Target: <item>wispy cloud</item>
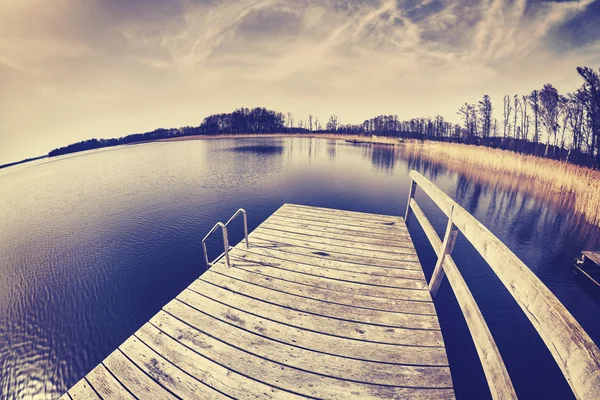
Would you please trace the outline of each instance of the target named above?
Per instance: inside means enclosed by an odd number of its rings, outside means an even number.
[[[452,118],[459,103],[476,100],[486,92],[499,102],[504,93],[526,93],[550,80],[562,90],[572,90],[578,83],[575,66],[585,64],[596,67],[600,62],[599,51],[600,30],[586,28],[587,36],[565,35],[565,30],[581,29],[568,24],[598,10],[598,1],[558,2],[532,2],[524,0],[418,0],[180,0],[169,2],[157,0],[54,0],[4,0],[0,5],[0,71],[13,70],[1,75],[0,106],[7,111],[0,124],[0,141],[21,137],[40,145],[35,150],[24,144],[0,155],[0,162],[44,151],[50,147],[93,136],[113,136],[157,127],[199,123],[203,115],[244,105],[263,105],[300,115],[317,114],[323,120],[333,111],[345,122],[359,122],[375,113],[393,113],[405,117],[441,113]]]

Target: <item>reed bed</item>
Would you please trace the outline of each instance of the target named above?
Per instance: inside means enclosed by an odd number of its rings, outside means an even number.
[[[593,225],[600,226],[600,171],[593,170],[562,162],[529,155],[524,155],[509,151],[479,146],[452,143],[409,140],[401,142],[396,138],[371,136],[318,133],[288,134],[281,133],[277,134],[240,134],[205,136],[190,136],[159,140],[162,141],[235,138],[250,138],[269,137],[273,138],[290,137],[318,138],[340,140],[355,140],[377,144],[399,145],[402,152],[445,166],[452,170],[467,174],[479,180],[483,180],[532,193],[544,201],[548,201],[561,208],[567,207]]]
[[[403,151],[430,161],[444,164],[451,169],[482,171],[495,180],[512,181],[518,186],[520,182],[524,182],[529,186],[533,185],[540,191],[546,192],[544,197],[552,197],[556,199],[564,199],[568,197],[574,212],[583,216],[588,223],[600,226],[600,171],[574,165],[562,162],[529,155],[524,155],[509,151],[477,146],[451,143],[408,141],[402,144]]]

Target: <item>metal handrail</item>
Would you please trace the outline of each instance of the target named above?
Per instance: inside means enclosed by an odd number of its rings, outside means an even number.
[[[238,215],[243,214],[244,231],[246,248],[249,248],[248,234],[247,215],[246,211],[242,208],[241,208],[236,211],[236,212],[224,225],[227,227]]]
[[[240,208],[236,212],[224,225],[222,222],[217,222],[215,225],[203,239],[202,243],[205,261],[208,270],[214,263],[209,262],[207,249],[206,246],[206,240],[218,229],[216,228],[221,228],[223,236],[224,252],[214,260],[218,260],[224,255],[226,259],[226,263],[229,268],[231,266],[230,262],[229,253],[228,229],[227,227],[239,214],[243,214],[244,229],[245,239],[246,248],[249,248],[248,233],[247,218],[247,214],[244,209]]]

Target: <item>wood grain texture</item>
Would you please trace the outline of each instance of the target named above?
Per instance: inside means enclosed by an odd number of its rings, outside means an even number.
[[[131,397],[144,398],[254,398],[291,399],[303,397],[322,398],[392,399],[397,398],[454,398],[451,375],[437,316],[420,263],[402,217],[315,208],[285,204],[249,235],[250,249],[241,242],[230,251],[230,267],[222,259],[169,303],[87,376],[105,398]]]
[[[486,377],[492,398],[497,399],[505,399],[516,398],[516,394],[506,367],[492,335],[474,298],[450,255],[444,255],[442,263],[442,267],[454,292],[472,337]],[[410,205],[413,212],[426,234],[438,258],[444,253],[444,245],[428,220],[414,199],[411,199]]]
[[[571,314],[531,270],[505,245],[484,226],[446,194],[416,171],[411,171],[410,176],[418,185],[438,206],[449,217],[452,210],[452,220],[461,232],[486,261],[517,302],[539,334],[557,363],[576,397],[582,399],[600,398],[600,349]]]

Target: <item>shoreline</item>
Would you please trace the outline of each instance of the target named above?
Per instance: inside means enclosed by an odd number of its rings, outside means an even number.
[[[204,140],[225,139],[248,138],[312,138],[321,139],[344,140],[356,140],[367,143],[380,144],[400,144],[399,138],[387,137],[379,137],[373,138],[369,136],[345,134],[319,133],[314,133],[310,134],[304,133],[295,134],[291,133],[276,133],[272,134],[266,133],[264,134],[232,134],[210,135],[196,135],[159,139],[145,142],[131,143],[132,144],[159,142],[184,141],[191,140]]]

